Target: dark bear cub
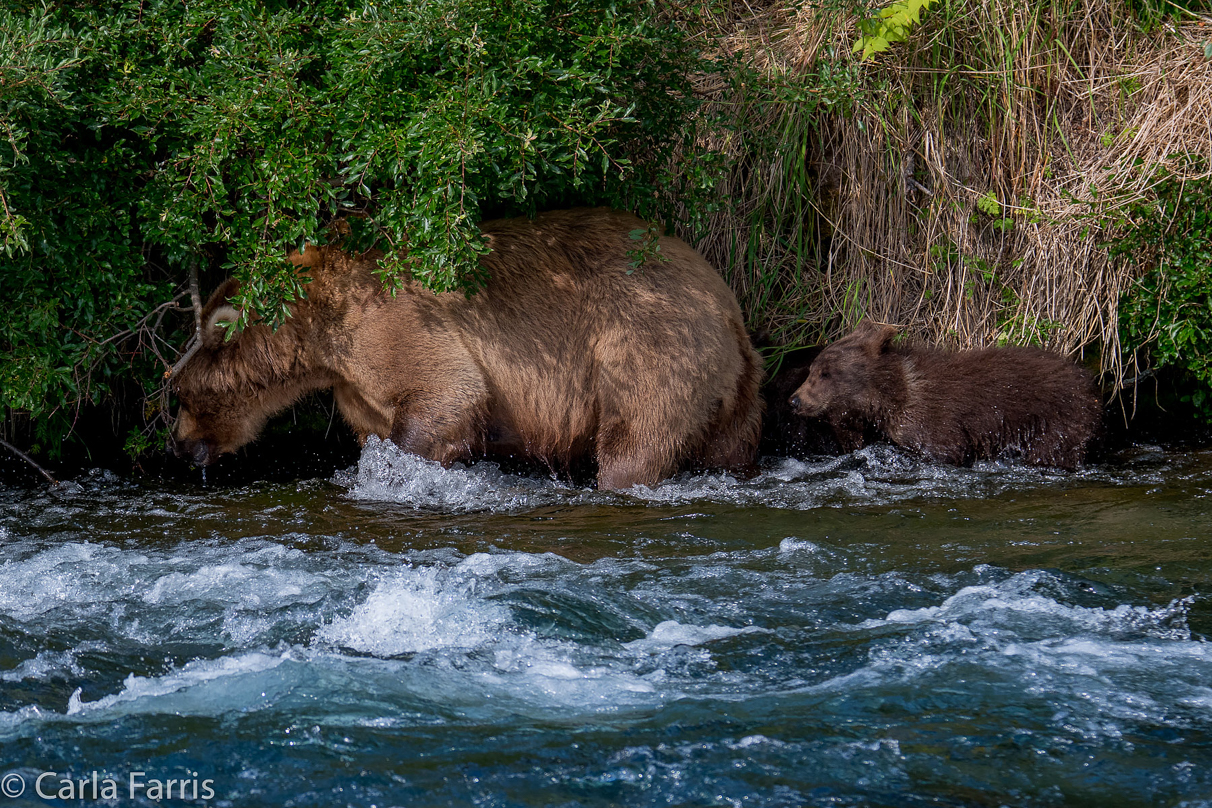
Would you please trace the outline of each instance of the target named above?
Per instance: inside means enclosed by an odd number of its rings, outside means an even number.
[[[955,353],[893,346],[896,328],[864,322],[851,334],[825,348],[812,364],[806,379],[790,399],[796,413],[827,420],[843,450],[861,448],[865,431],[873,427],[895,444],[916,450],[931,460],[959,464],[1003,456],[1019,456],[1031,464],[1073,469],[1085,461],[1101,433],[1102,405],[1092,377],[1084,369],[1054,353],[1032,348],[992,348]]]

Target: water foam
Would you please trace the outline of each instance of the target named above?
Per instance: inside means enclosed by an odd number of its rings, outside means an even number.
[[[404,451],[392,442],[371,436],[367,440],[355,471],[338,473],[333,482],[348,487],[350,496],[356,499],[393,502],[410,506],[419,510],[459,513],[485,511],[508,512],[557,502],[580,493],[579,489],[569,488],[552,479],[542,479],[503,473],[497,464],[482,461],[468,467],[458,462],[448,468]]]
[[[525,573],[530,574],[542,572],[576,569],[577,564],[551,552],[536,554],[520,552],[481,553],[470,554],[457,565],[461,573],[482,577],[497,575],[503,572]]]
[[[1185,617],[1193,599],[1185,598],[1157,607],[1122,604],[1107,608],[1067,604],[1043,592],[1062,583],[1052,572],[1035,570],[1016,574],[1000,582],[963,587],[937,606],[891,610],[886,617],[838,627],[844,632],[863,632],[873,639],[866,663],[857,669],[795,692],[852,693],[908,688],[913,692],[952,691],[955,683],[974,676],[987,683],[983,687],[1015,690],[1024,709],[1050,711],[1053,725],[1084,739],[1119,737],[1132,725],[1181,727],[1207,724],[1206,710],[1200,707],[1207,695],[1206,682],[1212,679],[1212,645],[1192,639]]]
[[[472,596],[470,583],[452,582],[451,576],[433,568],[406,568],[383,576],[369,596],[346,617],[340,617],[324,625],[316,635],[319,640],[337,646],[384,657],[443,648],[472,648],[482,645],[498,634],[508,622],[508,610]]]
[[[78,688],[70,696],[66,709],[66,716],[79,716],[98,713],[166,712],[197,715],[220,715],[235,709],[246,711],[253,706],[250,702],[254,699],[268,703],[271,699],[259,684],[248,687],[247,679],[274,669],[293,658],[290,652],[275,654],[253,652],[210,660],[195,660],[161,677],[143,677],[130,674],[124,681],[122,691],[86,703],[81,697],[82,689]],[[246,680],[241,689],[234,680]]]
[[[680,645],[689,646],[697,646],[717,640],[744,634],[757,633],[768,633],[768,630],[753,625],[739,628],[711,624],[707,626],[684,625],[674,620],[667,620],[656,625],[646,638],[623,643],[624,647],[632,651],[653,652]]]
[[[1011,627],[1030,635],[1047,634],[1097,634],[1118,638],[1138,636],[1189,642],[1191,635],[1185,617],[1194,598],[1183,598],[1157,608],[1120,604],[1111,609],[1068,605],[1035,590],[1052,577],[1050,573],[1036,570],[1017,574],[999,584],[964,587],[937,606],[892,611],[882,620],[866,620],[862,628],[875,628],[890,624],[935,623],[949,625],[963,624]]]
[[[144,553],[87,543],[25,547],[23,557],[0,566],[0,612],[21,618],[32,632],[51,619],[64,637],[91,632],[99,620],[109,624],[111,634],[152,648],[167,642],[213,642],[216,632],[229,638],[219,657],[193,659],[159,674],[127,674],[124,679],[93,682],[105,695],[87,701],[84,687],[71,695],[65,713],[19,710],[0,719],[6,727],[30,721],[156,712],[213,715],[258,709],[273,702],[274,693],[320,677],[327,681],[356,681],[372,669],[378,687],[404,688],[399,697],[460,704],[476,713],[497,702],[539,717],[555,707],[596,711],[648,704],[660,699],[652,682],[631,672],[628,663],[559,637],[546,637],[518,624],[508,603],[494,598],[516,586],[561,586],[557,581],[582,574],[581,566],[550,553],[476,553],[463,557],[457,554],[428,566],[403,565],[400,554],[367,551],[356,565],[334,567],[329,553],[311,554],[259,540],[204,542]],[[4,682],[64,680],[90,675],[77,657],[86,650],[112,656],[114,645],[78,639],[68,651],[44,651],[0,675]],[[388,665],[395,673],[387,675],[371,664]]]
[[[337,473],[332,482],[345,487],[353,499],[395,502],[422,511],[450,513],[494,512],[515,513],[558,504],[617,504],[636,500],[656,506],[682,506],[706,501],[734,506],[810,510],[823,507],[880,506],[914,500],[989,498],[1016,491],[1091,482],[1124,485],[1152,484],[1165,478],[1147,452],[1127,468],[1092,466],[1073,473],[1030,466],[1015,460],[980,461],[966,468],[931,462],[901,448],[885,444],[870,445],[847,455],[815,459],[763,458],[759,475],[743,480],[725,473],[683,473],[652,487],[637,485],[623,492],[604,492],[569,485],[552,477],[511,475],[492,462],[447,467],[404,452],[394,443],[370,437],[355,469]]]
[[[68,542],[0,565],[0,612],[19,620],[28,620],[64,606],[91,614],[114,596],[113,581],[127,578],[148,560],[146,556],[88,542]]]
[[[650,681],[614,664],[583,664],[574,660],[577,650],[574,646],[528,636],[507,639],[493,654],[493,671],[486,676],[488,680],[504,686],[512,696],[533,703],[542,703],[596,710],[653,704],[658,691]]]
[[[77,662],[75,651],[41,651],[34,658],[24,660],[14,668],[0,673],[0,681],[14,682],[31,681],[47,681],[85,675],[84,671]],[[100,647],[97,643],[87,644],[76,650],[87,650]]]
[[[552,554],[502,553],[474,553],[452,567],[407,567],[382,575],[369,595],[345,617],[338,618],[319,629],[313,648],[356,651],[410,665],[408,656],[424,652],[427,656],[412,663],[422,668],[410,667],[411,686],[431,700],[476,704],[479,710],[490,704],[543,716],[552,707],[596,711],[651,705],[662,698],[649,678],[632,673],[625,661],[600,655],[576,642],[541,636],[518,625],[510,608],[493,598],[511,588],[507,581],[520,577],[531,582],[552,572],[576,573],[580,566]],[[417,673],[440,660],[441,682]],[[736,633],[740,629],[726,629],[720,635]]]
[[[930,462],[894,446],[877,444],[841,456],[810,460],[786,458],[765,458],[760,475],[741,482],[727,475],[685,474],[651,489],[639,485],[627,493],[654,504],[679,505],[705,500],[747,507],[774,507],[799,510],[854,505],[886,505],[913,499],[987,497],[1011,490],[1061,482],[1070,478],[1060,472],[1026,466],[1016,462],[988,461],[965,468]]]
[[[339,473],[332,481],[347,488],[351,498],[400,503],[419,510],[450,513],[491,512],[519,512],[556,504],[581,503],[616,504],[624,497],[659,506],[679,506],[703,501],[748,507],[774,507],[802,510],[859,503],[874,505],[889,504],[917,498],[945,498],[984,497],[1019,488],[1062,482],[1070,478],[1059,472],[1008,462],[983,462],[966,469],[928,462],[894,446],[872,445],[847,455],[805,461],[787,458],[766,458],[759,475],[744,481],[725,473],[684,473],[652,487],[637,485],[619,494],[569,486],[555,479],[506,474],[495,463],[455,464],[448,468],[403,451],[393,443],[370,437],[355,469]]]

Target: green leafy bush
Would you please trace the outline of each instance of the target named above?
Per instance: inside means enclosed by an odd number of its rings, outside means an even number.
[[[1155,203],[1139,206],[1132,212],[1130,229],[1114,246],[1114,252],[1140,265],[1144,271],[1138,282],[1120,304],[1122,341],[1128,350],[1147,350],[1158,368],[1175,368],[1188,376],[1190,392],[1183,396],[1207,422],[1212,423],[1212,179],[1189,182],[1167,179],[1157,186]]]
[[[237,306],[246,321],[280,322],[289,301],[306,292],[283,256],[287,247],[340,234],[350,249],[383,248],[383,279],[390,285],[410,276],[436,291],[477,289],[480,219],[578,204],[609,204],[655,218],[679,205],[700,214],[710,189],[710,161],[693,153],[697,101],[689,77],[708,68],[679,30],[643,0],[321,0],[304,4],[270,0],[152,0],[52,5],[0,1],[0,305],[0,407],[32,416],[42,439],[52,443],[65,433],[78,406],[137,380],[150,394],[180,337],[166,333],[185,321],[170,305],[193,263],[211,280],[231,273],[245,281]]]
[[[130,368],[131,356],[121,337],[156,306],[159,296],[171,297],[171,285],[151,282],[136,226],[140,182],[131,176],[131,166],[147,165],[149,154],[127,136],[101,130],[92,109],[106,79],[90,76],[97,46],[93,31],[78,34],[47,8],[26,15],[0,9],[0,304],[6,314],[0,320],[0,407],[30,413],[36,420],[41,438],[51,441],[70,428],[75,406],[110,388],[113,378]]]
[[[408,247],[409,265],[386,264],[390,279],[409,274],[436,291],[476,289],[475,257],[484,249],[475,226],[487,208],[530,211],[576,200],[648,207],[661,184],[680,129],[694,105],[686,77],[694,56],[676,29],[660,24],[645,4],[569,0],[402,0],[372,4],[334,0],[299,11],[292,5],[212,3],[163,5],[157,14],[122,21],[121,39],[143,45],[118,80],[116,122],[142,131],[164,158],[149,188],[143,214],[157,229],[149,235],[174,255],[211,242],[227,246],[229,262],[248,283],[240,308],[267,320],[280,318],[282,304],[302,291],[280,258],[283,245],[321,239],[326,221],[345,215],[354,226],[354,246]]]
[[[1142,29],[1149,31],[1157,29],[1168,20],[1184,21],[1196,18],[1212,11],[1212,2],[1208,0],[1127,0],[1127,6],[1133,13]]]

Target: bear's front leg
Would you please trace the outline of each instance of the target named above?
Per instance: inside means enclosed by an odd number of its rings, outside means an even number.
[[[653,487],[672,474],[675,466],[671,461],[668,451],[663,447],[654,447],[650,450],[637,450],[623,455],[599,454],[599,470],[597,481],[598,489],[621,491],[638,484]]]
[[[600,428],[597,436],[598,488],[604,490],[623,490],[638,484],[653,487],[676,471],[677,465],[679,435],[671,428],[657,429],[643,424],[629,423],[617,418],[612,418]]]
[[[405,451],[447,465],[457,461],[466,460],[482,449],[484,415],[479,401],[461,400],[457,397],[427,397],[423,399],[411,396],[398,402],[392,421],[390,439]]]
[[[862,449],[866,444],[864,427],[849,420],[840,420],[830,424],[832,428],[833,436],[842,453],[847,454]]]

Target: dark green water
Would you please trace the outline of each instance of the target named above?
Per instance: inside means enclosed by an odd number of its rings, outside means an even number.
[[[880,446],[818,464],[771,460],[755,481],[690,476],[633,496],[606,494],[478,467],[446,471],[373,445],[357,469],[323,480],[233,489],[158,488],[95,475],[53,491],[0,491],[0,778],[23,794],[0,805],[186,804],[302,806],[478,805],[559,806],[735,805],[1212,806],[1212,610],[1208,598],[1212,568],[1212,455],[1139,450],[1117,462],[1072,475],[991,464],[965,469],[931,466]],[[149,784],[177,781],[170,799]],[[69,794],[64,779],[88,781]]]

